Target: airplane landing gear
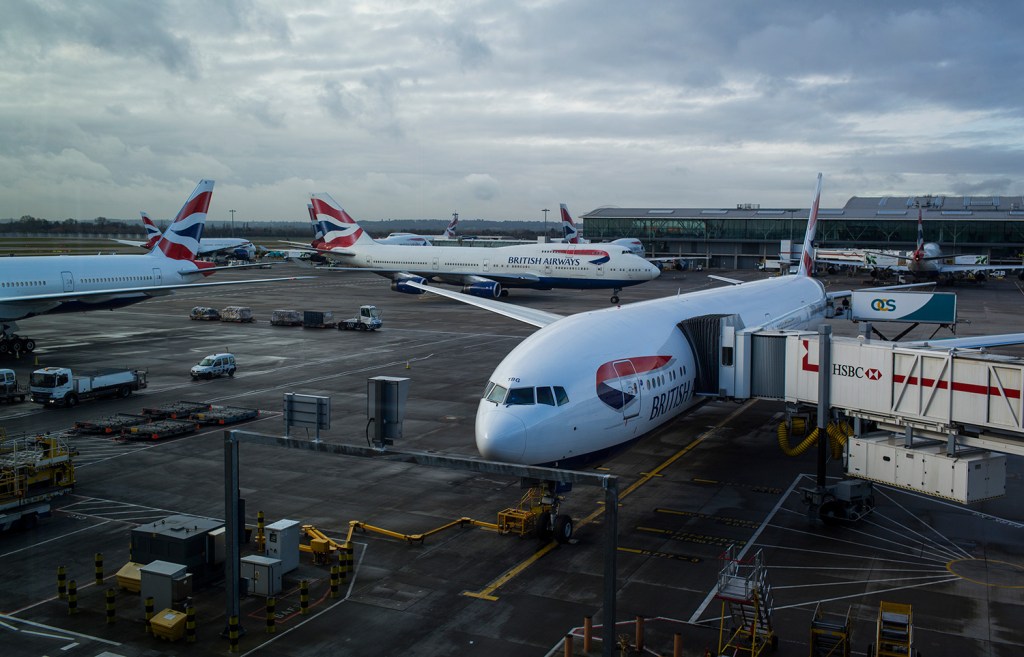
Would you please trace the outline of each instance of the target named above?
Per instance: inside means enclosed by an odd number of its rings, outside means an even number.
[[[610,303],[614,304],[618,304],[620,300],[618,295],[622,288],[614,288],[612,295],[610,299]]]
[[[22,337],[14,333],[16,329],[16,325],[12,324],[5,324],[2,328],[2,334],[0,334],[0,355],[11,355],[18,356],[24,353],[32,353],[36,347],[35,341],[31,338]]]

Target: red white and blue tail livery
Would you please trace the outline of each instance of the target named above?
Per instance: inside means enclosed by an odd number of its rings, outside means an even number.
[[[213,191],[214,181],[202,179],[176,216],[171,225],[155,246],[154,253],[158,250],[170,259],[193,261],[199,252],[201,239]]]
[[[141,211],[140,213],[143,224],[147,234],[147,240],[142,246],[148,249],[152,249],[162,236],[162,232],[155,224],[145,211]]]

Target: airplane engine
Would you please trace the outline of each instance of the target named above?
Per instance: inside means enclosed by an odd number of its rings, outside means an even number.
[[[427,281],[425,278],[416,276],[406,276],[401,278],[393,280],[391,284],[391,289],[394,291],[409,294],[424,294],[423,290],[417,289],[408,285],[411,282],[426,285]]]
[[[235,258],[243,260],[247,260],[251,259],[252,255],[249,250],[243,247],[240,247],[233,250],[232,254]]]
[[[986,275],[983,271],[978,271],[974,273],[974,278],[976,282],[984,282],[986,279]]]
[[[500,283],[493,281],[485,281],[483,282],[478,282],[463,286],[462,292],[474,296],[485,298],[496,298],[500,297],[502,292]]]

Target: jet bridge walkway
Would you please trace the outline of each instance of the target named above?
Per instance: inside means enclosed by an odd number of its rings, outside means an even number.
[[[878,340],[839,337],[807,331],[746,331],[735,316],[715,316],[720,344],[717,366],[711,358],[703,361],[715,368],[703,393],[721,398],[743,399],[756,398],[783,400],[792,405],[817,405],[821,387],[819,363],[823,338],[829,343],[824,355],[829,378],[824,388],[831,413],[853,418],[856,430],[847,445],[847,474],[965,503],[1005,494],[1005,454],[1024,454],[1024,359],[972,349],[941,348],[941,340],[930,346],[910,346]],[[864,434],[859,428],[870,425],[878,429]]]

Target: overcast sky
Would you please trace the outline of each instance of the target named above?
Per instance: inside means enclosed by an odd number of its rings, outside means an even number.
[[[564,201],[575,215],[606,205],[625,207],[728,207],[747,202],[769,207],[809,207],[816,172],[824,172],[824,207],[840,207],[852,195],[917,194],[1024,194],[1024,35],[1024,4],[1017,2],[789,2],[464,0],[337,2],[74,0],[4,0],[0,44],[0,218],[27,215],[51,219],[136,218],[143,208],[159,220],[173,216],[201,177],[217,180],[209,219],[264,220],[303,220],[309,192],[330,192],[356,219],[433,218],[538,219]]]

